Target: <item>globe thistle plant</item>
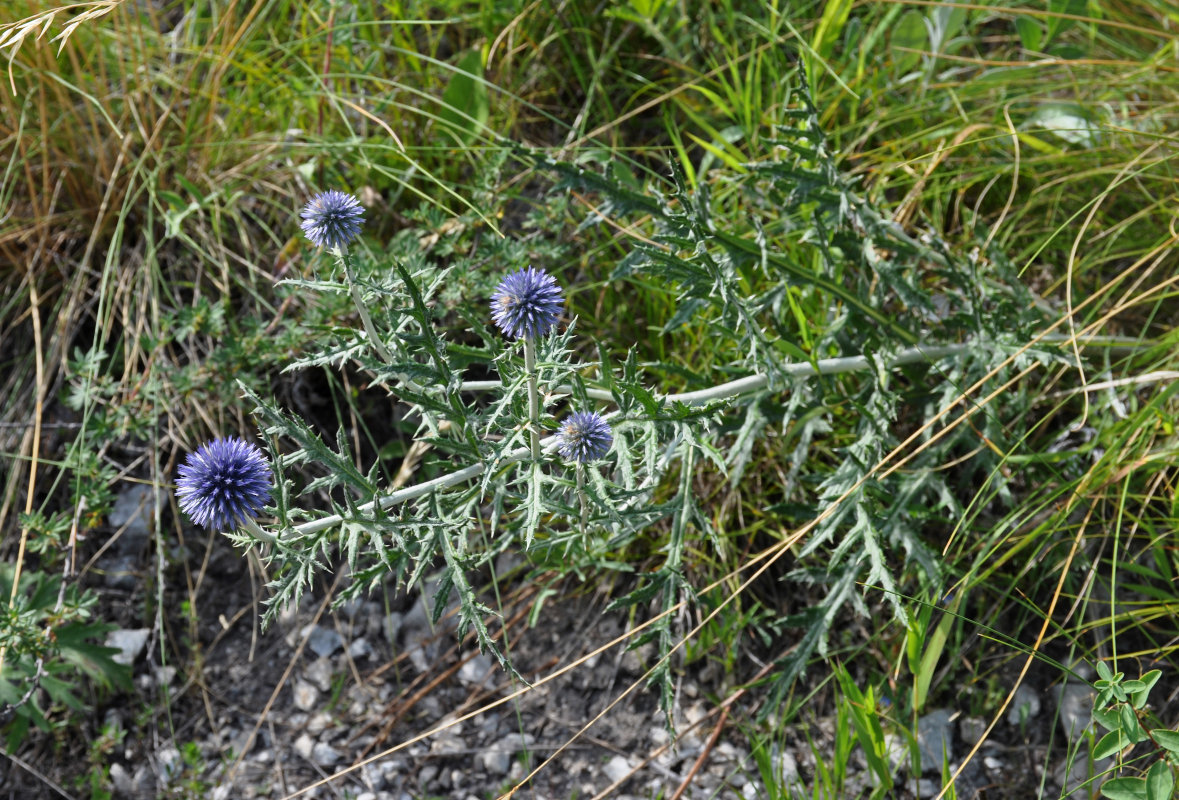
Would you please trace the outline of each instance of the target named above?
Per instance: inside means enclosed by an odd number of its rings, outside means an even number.
[[[316,245],[330,249],[343,249],[359,234],[363,221],[364,209],[357,198],[349,194],[335,190],[329,190],[313,197],[303,209],[301,227],[308,239]]]
[[[259,448],[237,437],[216,439],[203,445],[195,453],[190,453],[179,469],[177,496],[181,510],[196,524],[207,528],[224,530],[230,527],[247,526],[253,531],[257,526],[254,520],[262,507],[271,501],[271,470]]]
[[[378,355],[388,364],[394,359],[376,330],[357,284],[347,245],[358,236],[363,223],[365,210],[356,197],[337,190],[329,190],[313,197],[303,209],[301,228],[312,243],[331,250],[343,267],[350,291],[371,345]]]
[[[554,278],[542,270],[526,267],[503,278],[492,297],[492,318],[505,335],[524,340],[525,369],[529,382],[528,391],[531,451],[534,461],[539,461],[540,455],[539,391],[536,364],[536,339],[547,334],[557,324],[562,304],[562,291]]]
[[[574,412],[562,422],[557,434],[557,450],[566,459],[580,463],[585,463],[602,458],[610,449],[613,439],[610,425],[596,412]]]
[[[527,267],[509,275],[502,280],[492,297],[492,317],[498,327],[508,336],[519,339],[534,339],[545,336],[557,323],[562,305],[562,292],[555,279],[543,270]]]

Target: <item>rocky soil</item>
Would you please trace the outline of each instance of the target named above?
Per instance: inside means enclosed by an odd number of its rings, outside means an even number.
[[[123,523],[125,539],[106,550],[83,580],[101,588],[109,615],[126,625],[108,640],[135,669],[136,695],[105,698],[91,719],[72,719],[71,736],[31,736],[14,758],[0,759],[0,797],[91,797],[82,781],[98,759],[114,798],[342,798],[388,800],[496,798],[519,786],[517,798],[714,798],[811,797],[817,774],[815,751],[828,763],[836,748],[830,692],[819,691],[799,724],[775,727],[765,763],[781,793],[774,794],[751,754],[751,691],[723,708],[745,676],[725,675],[708,659],[678,668],[673,738],[642,679],[653,652],[608,645],[627,631],[626,614],[605,611],[609,598],[564,582],[541,603],[539,586],[501,586],[511,659],[528,684],[512,679],[489,658],[457,641],[450,616],[431,626],[421,595],[388,594],[352,603],[334,615],[325,609],[332,587],[320,587],[265,633],[258,628],[263,579],[256,561],[244,558],[219,537],[188,545],[189,574],[171,566],[162,631],[143,617],[156,561],[146,531]],[[1072,790],[1106,765],[1089,765],[1079,733],[1089,722],[1090,689],[1082,683],[1038,687],[1031,679],[956,783],[957,798],[1089,797],[1094,788]],[[953,770],[985,730],[988,719],[970,715],[965,694],[960,708],[932,709],[915,728],[925,774],[910,775],[908,738],[890,734],[888,751],[898,777],[892,798],[933,798],[942,787],[942,764]],[[867,796],[875,786],[857,746],[842,797]],[[161,634],[172,662],[161,664]],[[195,617],[179,613],[192,596]],[[112,742],[96,754],[98,740]]]

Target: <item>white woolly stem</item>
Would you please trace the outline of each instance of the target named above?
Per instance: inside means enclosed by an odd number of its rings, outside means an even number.
[[[247,518],[241,527],[253,537],[259,540],[273,545],[278,543],[277,537],[261,528],[253,518]]]
[[[676,394],[662,395],[663,400],[670,403],[698,404],[721,398],[737,396],[765,388],[769,382],[768,376],[759,373],[702,390]],[[793,378],[837,374],[868,369],[872,363],[865,355],[823,359],[813,362],[783,364],[780,370],[781,375]],[[968,343],[941,346],[905,348],[885,364],[889,368],[936,360],[965,352],[974,345]],[[1125,337],[1094,337],[1078,341],[1084,347],[1108,347],[1112,349],[1139,349],[1145,344]],[[502,387],[502,381],[464,381],[458,389],[463,392],[493,391]],[[610,402],[615,398],[609,390],[586,388],[586,396],[592,399]],[[1068,341],[1070,337],[1059,335],[1046,335],[1039,341],[1056,345]],[[552,388],[554,394],[572,394],[573,386],[560,385]]]
[[[346,246],[342,245],[331,249],[343,266],[351,295],[357,308],[364,328],[371,345],[381,359],[388,364],[393,364],[392,356],[379,337],[368,311],[363,301],[360,289],[355,279]]]
[[[357,508],[358,514],[368,513],[378,506],[386,509],[440,489],[444,489],[481,476],[491,465],[479,463],[409,488],[394,492]],[[769,383],[765,375],[754,375],[700,391],[663,396],[664,400],[671,402],[699,403],[724,397],[733,397],[763,388]],[[812,363],[783,365],[782,373],[797,377],[819,374],[826,375],[865,369],[872,364],[864,355],[842,358],[827,359]],[[925,361],[930,361],[965,352],[971,345],[957,344],[939,347],[911,348],[902,351],[885,365],[890,368]],[[1136,349],[1149,344],[1121,338],[1107,337],[1093,337],[1080,340],[1079,344],[1088,347],[1102,347]],[[291,531],[296,535],[307,535],[335,526],[344,520],[338,515],[329,516],[296,526]],[[531,448],[517,448],[492,466],[500,467],[526,459],[531,455]],[[1036,339],[1040,343],[1059,343],[1069,337],[1046,335]],[[557,436],[549,436],[540,442],[541,448],[547,450],[556,446]],[[618,411],[604,416],[608,420],[615,417]],[[499,382],[477,382],[490,383],[497,387],[502,386]]]
[[[580,530],[583,540],[585,539],[588,513],[584,484],[584,466],[579,463],[575,465],[577,490],[579,500],[580,516]]]
[[[536,342],[532,337],[524,337],[525,370],[528,376],[528,400],[531,452],[533,460],[540,460],[540,430],[538,377],[536,365]]]

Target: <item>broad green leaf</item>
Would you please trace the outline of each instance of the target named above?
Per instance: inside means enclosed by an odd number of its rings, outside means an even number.
[[[1076,16],[1087,16],[1088,0],[1049,0],[1049,10],[1055,14],[1062,14]],[[1046,18],[1047,30],[1046,44],[1059,35],[1063,33],[1076,24],[1076,20],[1058,16],[1050,16]]]
[[[1131,743],[1120,730],[1115,730],[1105,735],[1097,744],[1093,752],[1093,757],[1096,761],[1107,757],[1119,752]]]
[[[488,92],[484,76],[482,52],[478,49],[467,52],[459,61],[447,87],[442,95],[443,106],[439,113],[439,122],[462,144],[468,144],[478,136],[486,124],[489,114],[489,103]]]
[[[1148,771],[1146,777],[1146,795],[1149,800],[1171,800],[1174,787],[1174,778],[1170,769],[1165,760],[1160,759],[1154,763]]]
[[[1155,669],[1144,674],[1139,681],[1144,687],[1138,690],[1131,690],[1131,697],[1134,707],[1139,710],[1143,708],[1147,701],[1150,691],[1161,677],[1161,670]]]
[[[924,15],[916,10],[907,10],[901,16],[892,32],[891,38],[894,57],[894,68],[897,75],[902,76],[908,73],[917,65],[921,58],[920,52],[906,52],[910,51],[925,51],[929,49],[928,31]],[[907,51],[899,49],[904,47]]]
[[[917,710],[921,710],[928,695],[931,682],[948,639],[949,632],[956,617],[953,613],[957,606],[961,593],[955,597],[948,612],[944,614],[929,638],[915,675],[914,690],[914,703]]]
[[[1024,16],[1020,16],[1015,19],[1016,28],[1024,49],[1031,51],[1039,51],[1043,36],[1043,29],[1037,21],[1030,17]]]
[[[1125,736],[1132,741],[1137,741],[1141,729],[1137,717],[1132,708],[1128,705],[1122,705],[1119,711],[1120,721],[1120,727]]]
[[[1093,719],[1097,721],[1100,725],[1108,731],[1116,730],[1119,726],[1119,716],[1115,709],[1103,710],[1094,707],[1092,713]]]
[[[1173,754],[1179,755],[1179,732],[1170,730],[1156,729],[1151,731],[1152,737],[1158,744]]]
[[[1111,800],[1147,800],[1146,780],[1140,778],[1117,778],[1106,782],[1101,788],[1101,794]]]

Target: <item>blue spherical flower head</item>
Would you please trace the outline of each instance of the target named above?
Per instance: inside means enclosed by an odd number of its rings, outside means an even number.
[[[502,280],[492,297],[492,316],[495,323],[506,335],[516,338],[532,339],[543,337],[558,322],[563,300],[561,290],[554,278],[542,270],[527,267],[509,275]]]
[[[195,524],[210,528],[223,530],[235,527],[256,516],[263,506],[271,501],[270,489],[272,473],[259,447],[238,438],[232,437],[210,441],[189,455],[179,469],[177,492],[180,507]]]
[[[610,448],[612,443],[612,433],[609,425],[599,414],[592,412],[574,412],[561,423],[557,433],[557,449],[566,459],[584,463],[602,458]]]
[[[333,189],[314,196],[302,210],[301,216],[303,220],[301,227],[308,239],[318,246],[329,248],[344,247],[359,234],[363,220],[364,210],[356,197]]]

